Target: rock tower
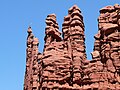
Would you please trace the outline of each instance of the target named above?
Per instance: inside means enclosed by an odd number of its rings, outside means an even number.
[[[47,16],[46,21],[45,36],[44,40],[45,42],[44,46],[43,53],[38,52],[38,47],[39,43],[38,39],[33,36],[31,27],[28,28],[27,46],[26,53],[27,57],[26,58],[26,69],[24,83],[24,90],[120,90],[120,7],[117,3],[113,6],[107,6],[101,9],[100,11],[100,15],[98,19],[98,33],[93,37],[95,38],[94,49],[92,53],[91,52],[92,58],[92,60],[87,60],[85,46],[85,37],[84,32],[85,30],[83,21],[83,17],[79,8],[75,5],[68,10],[68,15],[64,17],[64,21],[62,25],[62,33],[59,31],[59,27],[57,22],[56,20],[56,16],[55,14],[51,14]]]

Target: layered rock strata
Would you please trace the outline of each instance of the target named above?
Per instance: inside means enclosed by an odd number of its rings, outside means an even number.
[[[68,10],[68,15],[64,17],[64,21],[62,25],[62,33],[63,39],[61,36],[55,14],[51,14],[47,16],[46,21],[45,36],[44,41],[45,39],[45,43],[43,53],[39,53],[38,48],[38,43],[39,45],[38,39],[33,36],[32,31],[30,26],[28,29],[27,48],[26,69],[24,85],[24,90],[120,90],[120,7],[117,3],[113,6],[107,6],[101,9],[100,11],[100,15],[98,19],[98,33],[93,37],[95,38],[94,49],[92,53],[91,52],[92,58],[92,60],[87,60],[86,58],[85,41],[83,17],[79,8],[75,5]]]
[[[100,11],[100,15],[98,19],[98,29],[99,27],[98,33],[94,36],[95,40],[94,47],[94,51],[90,54],[92,54],[92,60],[84,66],[84,72],[83,83],[84,85],[88,85],[88,87],[84,86],[87,88],[91,88],[103,90],[119,90],[120,88],[120,27],[119,23],[120,17],[120,6],[117,4],[113,6],[107,6],[101,9]]]
[[[70,85],[81,85],[82,72],[81,65],[82,67],[82,63],[85,59],[86,61],[85,45],[84,40],[85,42],[84,29],[83,17],[82,17],[80,9],[75,5],[69,9],[68,14],[68,15],[64,17],[64,21],[62,30],[63,32],[63,39],[66,44],[67,44],[68,48],[67,47],[70,56],[71,58],[72,68],[71,66],[72,70],[71,74],[72,84]]]
[[[44,50],[42,58],[43,64],[42,71],[43,69],[42,76],[43,77],[42,80],[44,82],[40,83],[42,84],[41,90],[42,89],[48,88],[46,89],[58,88],[58,87],[66,84],[66,86],[69,82],[70,76],[70,72],[71,72],[69,68],[71,67],[71,58],[68,54],[67,46],[65,44],[63,40],[62,42],[61,34],[58,29],[59,29],[58,25],[56,21],[56,16],[53,14],[50,15],[49,14],[46,20],[46,25],[47,23],[46,30],[45,43]]]

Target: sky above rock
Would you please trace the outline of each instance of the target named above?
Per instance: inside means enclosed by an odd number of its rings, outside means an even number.
[[[62,31],[62,25],[64,16],[66,16],[68,12],[68,9],[75,4],[81,9],[84,20],[85,28],[85,32],[86,42],[85,40],[88,61],[89,60],[91,60],[91,56],[90,54],[93,50],[94,40],[93,36],[97,33],[98,29],[98,24],[97,19],[99,15],[99,10],[103,7],[109,5],[113,5],[117,3],[120,4],[119,0],[94,0],[90,1],[86,0],[63,0],[36,0],[1,0],[0,5],[0,12],[1,10],[0,17],[0,42],[1,40],[0,47],[0,51],[1,49],[0,56],[1,56],[0,69],[1,73],[0,74],[0,90],[22,90],[23,88],[24,81],[24,77],[26,58],[26,43],[27,33],[27,29],[29,25],[32,27],[33,32],[36,37],[38,37],[40,43],[39,46],[39,51],[42,52],[43,50],[44,43],[45,29],[46,23],[45,25],[45,20],[48,14],[55,13],[57,17],[57,21],[59,25],[60,31]]]

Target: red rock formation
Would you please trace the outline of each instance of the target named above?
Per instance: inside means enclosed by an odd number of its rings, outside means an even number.
[[[37,89],[38,90],[38,81],[37,83],[38,75],[38,71],[39,71],[38,67],[38,63],[37,59],[38,55],[38,45],[39,43],[37,37],[36,39],[32,33],[32,30],[30,26],[28,29],[27,46],[26,53],[27,51],[26,55],[27,53],[26,64],[26,68],[25,77],[24,86],[24,90],[30,90]]]
[[[58,25],[56,21],[56,16],[53,14],[50,15],[49,14],[46,20],[46,25],[47,23],[46,30],[45,43],[44,50],[42,58],[43,64],[42,71],[43,69],[42,76],[42,82],[43,80],[42,84],[41,82],[42,86],[41,88],[43,89],[48,88],[46,89],[55,88],[60,88],[60,85],[62,89],[62,87],[66,87],[67,84],[69,86],[70,79],[70,75],[71,69],[70,71],[71,63],[71,58],[68,54],[67,46],[66,45],[60,36],[61,33],[58,30]],[[51,24],[48,23],[51,22]]]
[[[100,15],[98,19],[99,25],[99,29],[98,34],[95,35],[95,39],[94,50],[91,54],[93,59],[88,64],[84,66],[84,73],[83,84],[85,85],[89,85],[89,88],[97,89],[103,90],[119,90],[120,88],[120,28],[119,24],[120,16],[120,6],[116,4],[117,5],[111,6],[107,6],[101,9],[100,11]],[[85,86],[85,88],[88,88],[88,87]]]
[[[57,23],[55,14],[52,14],[48,15],[46,20],[45,39],[44,37],[45,42],[44,49],[43,53],[39,53],[38,50],[38,39],[33,37],[32,31],[30,27],[28,28],[27,49],[26,69],[24,85],[24,90],[54,90],[52,89],[59,90],[112,90],[120,90],[120,6],[117,4],[113,6],[108,6],[101,9],[100,11],[100,15],[98,19],[99,25],[98,23],[99,28],[98,33],[94,36],[95,40],[94,46],[94,50],[91,54],[92,56],[92,60],[88,61],[86,58],[85,42],[84,29],[83,17],[82,17],[80,9],[75,5],[68,10],[68,15],[64,17],[64,20],[62,30],[63,34],[62,32],[63,39],[61,38],[61,34],[59,30],[58,23]]]
[[[68,51],[70,55],[72,63],[72,74],[71,72],[72,78],[71,76],[72,80],[72,85],[81,85],[81,81],[82,75],[81,77],[82,69],[81,70],[82,63],[85,59],[86,60],[85,46],[84,39],[85,41],[84,34],[84,28],[83,17],[82,17],[80,9],[75,5],[74,6],[70,8],[68,12],[68,16],[66,16],[64,17],[63,30],[63,38],[65,43],[67,43],[68,47]]]

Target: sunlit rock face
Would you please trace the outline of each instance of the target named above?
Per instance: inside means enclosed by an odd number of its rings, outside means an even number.
[[[85,30],[83,21],[83,17],[81,13],[81,10],[75,5],[71,7],[68,11],[68,15],[64,17],[64,21],[62,25],[62,34],[59,30],[59,27],[56,19],[56,15],[55,14],[51,14],[47,16],[46,21],[45,36],[44,40],[45,42],[44,46],[43,53],[38,52],[38,46],[39,42],[37,38],[34,37],[31,27],[28,28],[27,46],[26,53],[26,69],[24,83],[24,90],[119,90],[120,88],[120,7],[117,3],[113,6],[107,6],[101,9],[100,10],[100,15],[98,18],[98,32],[94,37],[95,39],[93,52],[91,52],[92,58],[92,60],[87,60],[86,54],[85,41],[85,37],[84,32]]]

